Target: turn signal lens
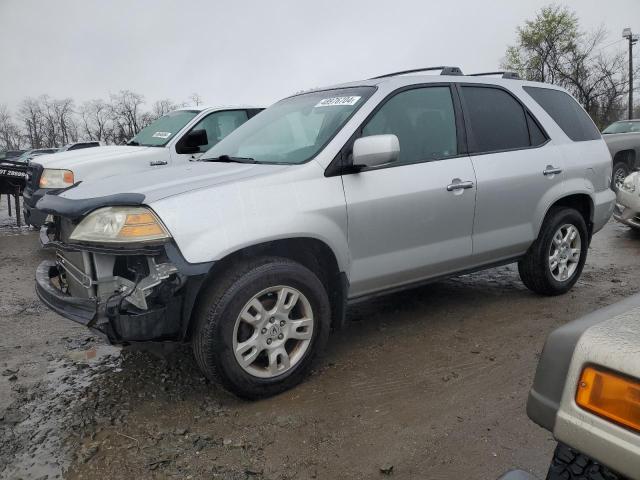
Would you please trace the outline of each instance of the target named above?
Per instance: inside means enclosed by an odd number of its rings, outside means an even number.
[[[72,186],[74,183],[74,175],[72,171],[59,169],[44,169],[39,180],[39,188],[66,188]]]
[[[619,374],[609,372],[586,366],[581,375],[576,396],[576,402],[580,407],[606,419],[634,430],[640,432],[640,381],[628,378]]]

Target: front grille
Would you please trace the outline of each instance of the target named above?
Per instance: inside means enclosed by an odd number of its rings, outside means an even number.
[[[39,186],[40,178],[44,169],[42,165],[35,163],[30,163],[27,168],[27,187],[32,191],[38,190]]]

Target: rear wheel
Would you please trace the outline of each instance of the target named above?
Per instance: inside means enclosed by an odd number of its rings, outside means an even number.
[[[329,300],[323,285],[315,274],[300,264],[283,258],[262,258],[237,265],[218,278],[204,294],[204,300],[196,313],[196,327],[193,343],[194,353],[198,364],[208,378],[219,381],[229,390],[239,396],[252,399],[270,396],[288,389],[300,382],[308,372],[315,354],[325,346],[330,326]]]
[[[562,444],[557,445],[546,479],[549,480],[623,480],[623,477],[619,476],[594,460]]]
[[[518,263],[519,274],[523,282],[530,290],[543,295],[557,295],[565,293],[570,290],[579,278],[585,263],[588,249],[588,233],[585,221],[581,214],[576,210],[568,207],[555,207],[547,214],[538,238],[530,248],[526,255]]]

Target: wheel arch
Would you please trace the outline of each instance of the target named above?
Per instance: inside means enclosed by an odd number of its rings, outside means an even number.
[[[348,280],[345,272],[341,270],[337,257],[329,245],[323,241],[312,237],[298,237],[266,241],[241,248],[228,254],[215,262],[207,274],[197,293],[190,318],[186,319],[187,325],[184,339],[190,339],[194,327],[193,312],[198,311],[199,306],[204,300],[204,293],[213,282],[240,261],[253,257],[282,257],[298,262],[316,274],[326,288],[331,306],[331,316],[332,328],[339,329],[344,325],[348,290]]]
[[[547,208],[538,226],[536,239],[539,235],[545,220],[552,209],[558,207],[568,207],[577,210],[583,217],[587,226],[589,242],[593,233],[594,219],[594,202],[592,197],[588,193],[580,192],[568,194],[557,199]]]
[[[636,164],[637,157],[637,153],[635,149],[631,148],[627,149],[621,150],[615,153],[613,157],[613,165],[618,162],[622,162],[626,163],[629,167],[634,168]]]

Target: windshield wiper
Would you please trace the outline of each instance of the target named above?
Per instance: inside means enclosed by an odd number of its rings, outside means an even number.
[[[128,142],[127,141],[127,145],[132,146],[138,146],[140,145],[139,142],[132,140]]]
[[[259,163],[255,159],[246,157],[232,157],[228,155],[222,155],[218,157],[206,158],[200,160],[203,161],[208,162],[229,163],[247,163],[252,164]]]

